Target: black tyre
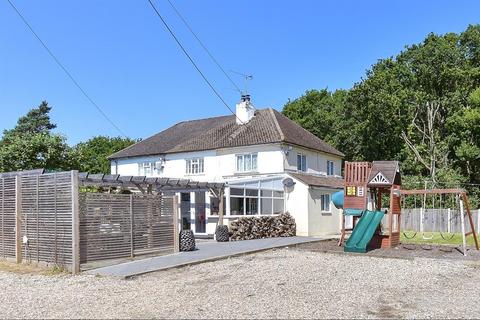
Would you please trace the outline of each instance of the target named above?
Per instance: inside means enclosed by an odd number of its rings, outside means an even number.
[[[196,245],[195,242],[195,238],[192,230],[182,230],[180,233],[179,239],[180,251],[191,251],[195,250]]]

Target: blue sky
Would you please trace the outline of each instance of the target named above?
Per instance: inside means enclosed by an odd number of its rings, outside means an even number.
[[[379,59],[395,55],[407,44],[418,43],[429,33],[461,32],[470,24],[479,23],[480,1],[321,1],[314,0],[282,1],[266,0],[262,1],[172,0],[210,50],[226,69],[254,75],[248,87],[257,108],[270,106],[281,110],[288,99],[300,96],[308,88],[349,88],[363,77],[367,69]],[[180,121],[230,113],[213,94],[180,51],[145,0],[129,1],[94,1],[12,0],[39,34],[90,95],[129,137],[144,138]],[[12,128],[19,117],[46,99],[53,108],[51,117],[58,125],[57,131],[67,136],[70,145],[97,135],[119,135],[116,131],[85,98],[54,62],[16,15],[6,0],[0,0],[0,129]],[[205,73],[233,109],[240,96],[198,44],[171,9],[166,0],[155,0],[157,6]],[[231,73],[232,78],[243,87],[243,78]]]

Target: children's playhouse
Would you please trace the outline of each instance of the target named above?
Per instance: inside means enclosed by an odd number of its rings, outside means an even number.
[[[402,204],[405,205],[407,197],[415,196],[422,199],[423,213],[428,205],[445,203],[444,196],[451,196],[458,205],[458,210],[462,223],[463,250],[466,254],[466,236],[474,234],[475,248],[479,249],[477,238],[466,192],[461,189],[431,189],[401,190],[402,181],[398,161],[374,161],[372,162],[346,162],[344,170],[344,190],[334,193],[331,199],[336,207],[343,210],[341,236],[339,245],[344,245],[344,252],[366,252],[368,248],[391,248],[400,245]],[[467,219],[471,230],[466,232],[465,225]],[[345,240],[347,234],[351,235]]]

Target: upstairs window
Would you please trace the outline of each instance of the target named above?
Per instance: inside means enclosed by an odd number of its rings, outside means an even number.
[[[331,211],[330,200],[330,194],[325,194],[321,195],[321,211],[324,212],[329,212]]]
[[[307,170],[307,166],[306,155],[298,153],[297,156],[297,170],[300,171],[306,172]]]
[[[334,175],[334,162],[329,160],[327,160],[327,175],[330,176]]]
[[[141,176],[152,176],[154,172],[155,164],[154,162],[146,162],[142,163],[138,163],[138,175]]]
[[[249,154],[246,154],[236,155],[236,171],[239,172],[244,172],[257,171],[257,157],[258,157],[257,153],[253,153]]]
[[[186,162],[186,174],[191,175],[200,174],[204,173],[204,159],[202,158],[193,158],[191,159],[187,159]]]

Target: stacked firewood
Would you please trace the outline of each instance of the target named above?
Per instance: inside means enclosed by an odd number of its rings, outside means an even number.
[[[245,240],[266,238],[279,237],[288,237],[296,235],[296,226],[294,218],[288,213],[284,213],[277,216],[246,217],[240,218],[232,222],[230,226],[230,232],[231,240],[235,241],[238,240]]]

